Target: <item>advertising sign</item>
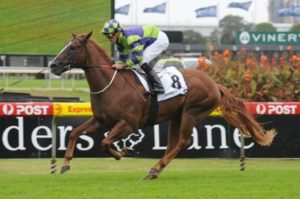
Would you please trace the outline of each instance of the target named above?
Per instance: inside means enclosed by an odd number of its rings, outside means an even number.
[[[250,110],[252,114],[257,115],[300,115],[300,106],[298,102],[247,102],[247,106],[248,110]]]
[[[52,117],[32,117],[19,116],[15,117],[2,117],[0,123],[0,158],[17,158],[50,157],[52,145],[51,142],[52,133],[51,128]],[[222,117],[209,117],[193,129],[191,143],[188,149],[180,154],[180,157],[238,157],[240,150],[240,137],[238,129],[234,128],[226,123]],[[300,157],[300,152],[299,148],[300,142],[300,115],[269,115],[267,116],[261,116],[257,119],[268,129],[275,128],[278,133],[270,147],[263,147],[256,143],[251,139],[246,139],[245,148],[247,157]],[[143,129],[137,131],[125,138],[117,142],[113,143],[112,147],[121,151],[124,147],[134,150],[129,156],[142,157],[160,157],[165,153],[167,142],[167,123],[166,123]],[[76,144],[74,157],[110,157],[106,152],[101,151],[101,141],[109,132],[98,132],[98,133],[83,135],[79,137]],[[66,150],[68,140],[70,134],[73,129],[89,119],[89,117],[60,117],[56,119],[57,153],[58,157],[63,157]]]
[[[274,45],[293,45],[300,44],[300,33],[294,32],[252,32],[242,31],[244,32],[239,32],[236,39],[238,44],[248,45],[251,44],[262,44],[269,45],[267,44]]]
[[[83,103],[55,103],[54,101],[53,105],[54,109],[54,112],[53,112],[55,116],[92,116],[91,106],[89,102]]]
[[[42,102],[0,102],[0,116],[46,116],[53,115],[53,108],[52,103]]]

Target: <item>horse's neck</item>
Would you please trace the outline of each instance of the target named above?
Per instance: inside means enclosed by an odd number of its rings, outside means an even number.
[[[88,65],[90,65],[93,67],[88,67],[84,70],[85,72],[86,78],[88,82],[91,91],[93,92],[97,92],[103,89],[110,81],[113,75],[113,70],[108,68],[112,64],[112,60],[102,52],[99,52],[94,46],[90,46],[88,52]]]
[[[90,43],[89,41],[87,50],[88,58],[88,64],[93,65],[104,65],[108,66],[112,65],[112,59],[105,53],[101,47],[94,43]]]
[[[114,70],[107,68],[96,67],[92,67],[84,70],[85,71],[85,75],[90,88],[90,91],[94,92],[98,92],[105,88],[110,82],[113,76],[113,74]]]

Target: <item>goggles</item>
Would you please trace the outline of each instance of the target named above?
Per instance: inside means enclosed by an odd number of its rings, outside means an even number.
[[[107,33],[109,34],[106,33],[104,34],[103,34],[106,38],[110,39],[115,35],[112,33]]]

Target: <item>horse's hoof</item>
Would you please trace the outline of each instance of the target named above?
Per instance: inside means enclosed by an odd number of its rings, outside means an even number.
[[[142,179],[145,180],[153,180],[158,178],[158,176],[156,175],[150,175],[150,174],[146,176]]]
[[[133,155],[134,154],[134,150],[133,150],[129,148],[125,147],[122,149],[122,153],[123,157],[129,155]]]
[[[159,172],[160,172],[159,169],[153,168],[151,168],[148,175],[143,178],[145,180],[152,180],[158,178]]]
[[[68,164],[67,166],[63,166],[61,169],[61,174],[63,174],[68,171],[70,170],[70,166]]]

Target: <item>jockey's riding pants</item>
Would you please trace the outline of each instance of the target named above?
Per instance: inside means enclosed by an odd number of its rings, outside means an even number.
[[[149,63],[151,61],[165,50],[166,50],[169,44],[169,40],[165,32],[160,31],[159,33],[156,41],[145,49],[143,53],[143,60],[141,63],[141,65],[145,63]]]

